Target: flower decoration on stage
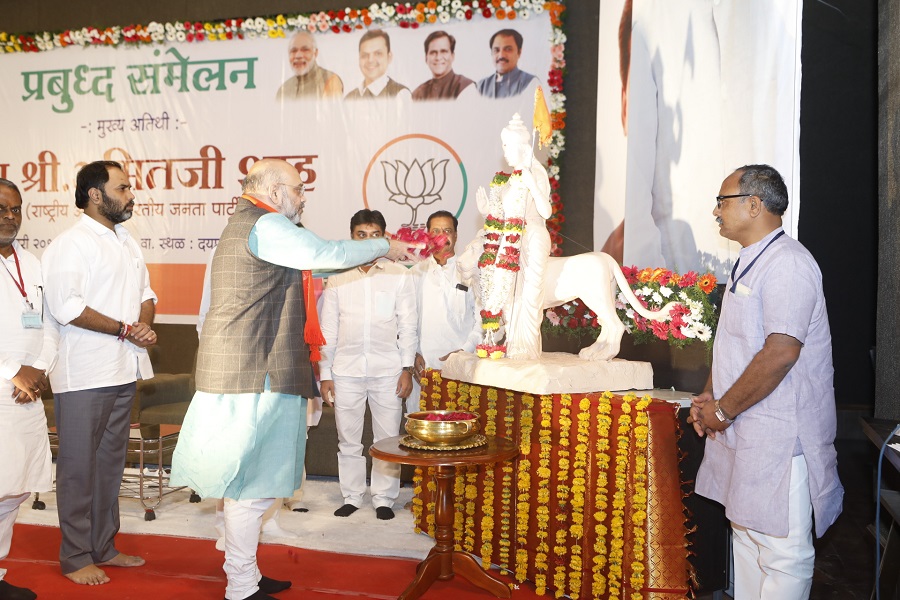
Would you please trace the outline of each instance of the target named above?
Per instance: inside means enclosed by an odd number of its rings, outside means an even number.
[[[402,227],[394,234],[390,236],[394,239],[412,244],[421,244],[425,245],[418,253],[420,257],[425,258],[437,254],[448,245],[449,239],[447,235],[442,233],[434,235],[430,233],[421,227],[413,229],[409,227]]]
[[[674,300],[682,303],[671,310],[669,319],[664,322],[654,322],[643,318],[629,306],[620,292],[616,299],[616,308],[618,316],[634,339],[634,344],[641,344],[656,340],[666,340],[671,346],[684,347],[696,341],[703,342],[711,349],[718,317],[715,304],[716,278],[711,272],[701,275],[691,271],[681,275],[662,268],[651,268],[639,269],[633,266],[621,268],[629,285],[641,303],[650,310],[658,310],[666,303]],[[599,333],[599,327],[596,315],[579,299],[546,310],[543,325],[544,331],[554,334],[580,335],[585,334],[596,338]]]

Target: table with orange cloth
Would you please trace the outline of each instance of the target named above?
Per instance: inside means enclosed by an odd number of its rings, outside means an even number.
[[[676,405],[646,397],[606,393],[535,395],[441,378],[440,371],[427,371],[422,381],[422,409],[468,410],[479,414],[483,433],[513,440],[521,447],[517,459],[480,469],[458,469],[454,487],[456,508],[454,534],[457,549],[479,556],[485,569],[494,564],[515,574],[517,581],[533,581],[538,594],[576,598],[613,598],[669,600],[689,595],[689,564],[678,460]],[[434,535],[433,502],[435,484],[427,468],[416,469],[413,509],[417,528]]]

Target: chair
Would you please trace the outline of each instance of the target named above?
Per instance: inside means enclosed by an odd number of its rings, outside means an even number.
[[[181,489],[168,487],[168,471],[164,466],[170,464],[180,428],[195,390],[193,373],[156,373],[152,379],[138,380],[135,400],[132,408],[130,433],[121,496],[138,498],[145,510],[145,521],[155,520],[155,510],[161,503],[164,496]],[[48,423],[51,449],[55,453],[58,447],[54,403],[51,391],[43,400]],[[154,365],[160,364],[163,350],[157,345],[149,349],[151,361]],[[39,498],[39,494],[35,494],[33,509],[41,510],[46,507]],[[199,502],[200,498],[192,493],[191,502]],[[154,465],[156,469],[150,470],[146,465]],[[127,465],[137,465],[136,469]]]

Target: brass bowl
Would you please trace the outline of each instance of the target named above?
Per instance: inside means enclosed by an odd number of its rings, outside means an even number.
[[[478,415],[467,411],[432,410],[410,413],[407,417],[405,428],[408,433],[417,439],[432,445],[449,446],[459,445],[475,435],[479,428]],[[436,414],[445,415],[459,412],[468,412],[472,415],[472,419],[447,421],[426,420],[425,416],[429,414]]]

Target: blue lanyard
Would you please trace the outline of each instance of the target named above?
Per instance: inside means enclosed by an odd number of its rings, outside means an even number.
[[[763,253],[778,239],[786,233],[782,230],[768,242],[768,243],[762,250],[739,275],[735,280],[735,272],[736,274],[740,261],[740,257],[736,262],[731,273],[732,284],[730,288],[731,293],[735,293],[737,284],[750,270]]]

